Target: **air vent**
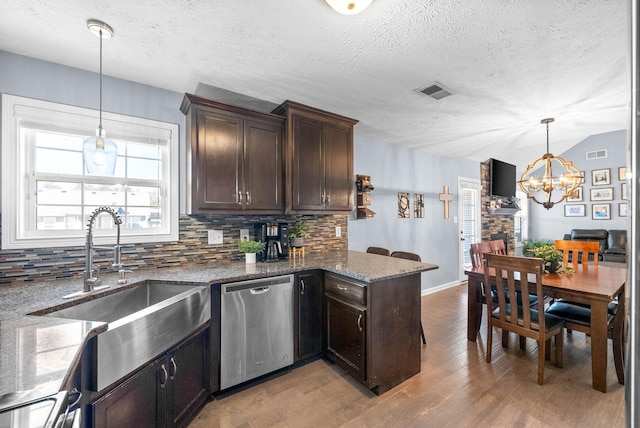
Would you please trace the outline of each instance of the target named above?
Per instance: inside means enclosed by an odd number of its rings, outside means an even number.
[[[438,82],[435,82],[417,90],[419,92],[423,94],[431,97],[437,100],[439,100],[448,96],[452,95],[452,92],[446,89]]]
[[[586,152],[586,159],[589,160],[593,160],[597,159],[606,158],[607,156],[607,150],[605,149],[600,149],[602,150],[598,150]]]

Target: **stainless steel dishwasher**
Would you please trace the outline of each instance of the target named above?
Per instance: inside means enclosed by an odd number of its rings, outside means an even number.
[[[221,288],[221,364],[220,387],[225,389],[293,364],[294,343],[293,308],[293,275],[275,277],[225,284]]]

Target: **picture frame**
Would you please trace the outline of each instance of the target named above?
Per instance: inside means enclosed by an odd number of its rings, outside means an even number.
[[[575,205],[565,205],[564,208],[564,216],[567,217],[582,217],[586,216],[586,205],[584,204],[577,204]]]
[[[592,204],[592,220],[609,220],[611,217],[611,204]]]
[[[583,201],[583,188],[584,187],[580,186],[574,190],[573,195],[573,196],[565,198],[567,202],[579,202]]]
[[[620,181],[624,181],[627,179],[626,177],[627,171],[626,173],[627,168],[625,167],[618,167],[618,180]]]
[[[425,205],[424,198],[425,198],[424,194],[420,194],[416,193],[415,195],[414,193],[414,217],[417,218],[424,218],[425,216]]]
[[[629,199],[628,192],[628,186],[626,182],[622,182],[624,183],[621,183],[621,197],[619,197],[623,200],[627,200]]]
[[[618,213],[619,217],[627,217],[628,215],[628,203],[619,203],[618,208]]]
[[[398,218],[410,218],[410,193],[406,192],[398,192]]]
[[[613,187],[606,188],[590,188],[590,201],[609,201],[614,199]]]
[[[592,186],[608,185],[612,184],[611,183],[611,169],[609,168],[600,169],[592,170],[591,174],[592,176]]]

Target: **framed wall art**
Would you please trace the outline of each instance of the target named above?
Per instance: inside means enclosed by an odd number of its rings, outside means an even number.
[[[626,182],[622,182],[624,183],[621,183],[621,199],[626,200],[628,200],[629,199],[628,194],[628,186]]]
[[[579,202],[583,201],[583,187],[581,186],[574,190],[573,194],[571,197],[567,197],[566,200],[568,202]]]
[[[627,217],[628,215],[628,203],[619,203],[618,208],[618,213],[619,217]]]
[[[414,194],[414,217],[417,218],[424,218],[425,211],[424,206],[424,194]]]
[[[398,192],[398,218],[410,218],[410,211],[409,204],[410,206],[409,192]]]
[[[582,217],[586,216],[586,205],[584,204],[579,204],[577,205],[565,205],[564,208],[564,216],[567,217]]]
[[[611,184],[611,172],[610,168],[605,168],[603,169],[592,170],[591,175],[592,173],[592,185],[596,186],[601,185],[607,185]]]
[[[590,188],[590,201],[608,201],[614,199],[613,194],[613,187],[606,188]]]
[[[607,220],[611,218],[611,214],[610,210],[611,204],[592,204],[592,220]]]
[[[619,167],[618,170],[618,179],[619,181],[623,181],[627,179],[626,174],[627,176],[626,167]]]

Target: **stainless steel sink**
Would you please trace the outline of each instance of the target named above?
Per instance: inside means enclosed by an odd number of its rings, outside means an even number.
[[[186,337],[211,318],[210,287],[148,282],[135,287],[66,308],[46,315],[52,317],[90,321],[103,321],[108,323],[108,330],[96,336],[96,349],[94,363],[96,367],[95,389],[99,391],[156,357]]]

